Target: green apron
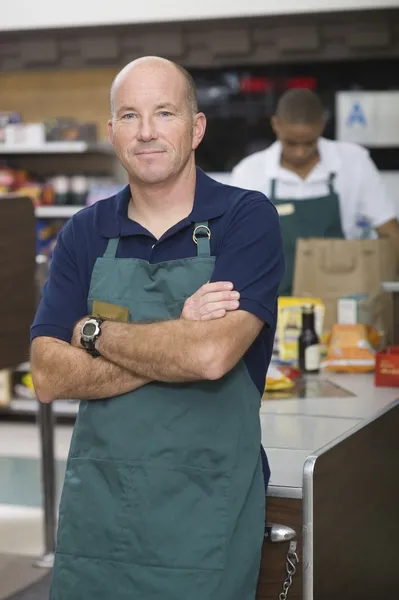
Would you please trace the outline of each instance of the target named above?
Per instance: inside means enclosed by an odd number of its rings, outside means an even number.
[[[81,402],[73,434],[60,506],[59,526],[51,595],[53,600],[254,600],[264,535],[265,493],[261,462],[260,395],[247,370],[243,360],[221,380],[180,384],[152,383],[130,393],[109,399]],[[95,262],[88,300],[89,314],[95,299],[130,308],[130,320],[151,322],[179,318],[185,300],[211,278],[215,259],[210,254],[207,223],[197,223],[197,257],[153,264],[143,260],[115,258],[119,239],[110,239],[104,256]]]
[[[270,199],[277,208],[280,215],[280,222],[286,266],[285,273],[279,289],[280,296],[292,295],[292,289],[295,263],[296,243],[299,238],[319,237],[328,238],[343,238],[344,236],[341,225],[339,198],[334,189],[333,182],[335,175],[333,172],[329,177],[328,192],[326,196],[298,200],[276,198],[276,179],[272,180],[271,184]]]

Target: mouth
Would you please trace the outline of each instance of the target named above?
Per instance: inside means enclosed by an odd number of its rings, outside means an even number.
[[[164,153],[164,150],[152,150],[148,149],[150,150],[143,150],[135,153],[136,156],[150,156],[152,155]]]

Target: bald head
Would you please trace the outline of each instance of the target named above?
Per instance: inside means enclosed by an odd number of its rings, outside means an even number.
[[[111,86],[110,95],[111,113],[114,114],[115,108],[115,98],[119,88],[125,83],[128,78],[137,74],[138,75],[145,70],[152,69],[155,75],[157,71],[164,74],[172,73],[180,76],[185,87],[188,107],[191,114],[194,115],[198,113],[198,106],[195,82],[189,72],[181,66],[165,58],[153,56],[147,56],[135,60],[126,65],[115,77]]]
[[[111,90],[111,101],[112,117],[108,122],[109,139],[114,147],[121,163],[129,174],[129,181],[139,185],[162,184],[175,178],[184,171],[195,173],[195,150],[202,141],[206,128],[206,116],[197,110],[195,86],[190,75],[181,67],[168,60],[157,57],[144,57],[129,63],[118,73],[113,82]]]
[[[323,106],[318,96],[308,89],[293,89],[284,93],[281,97],[278,103],[276,113],[276,117],[280,120],[291,125],[313,125],[321,123],[324,118]]]

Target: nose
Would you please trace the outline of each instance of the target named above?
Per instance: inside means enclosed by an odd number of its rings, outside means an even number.
[[[147,142],[157,138],[158,136],[152,119],[148,117],[144,117],[140,119],[140,124],[137,137],[140,141]]]

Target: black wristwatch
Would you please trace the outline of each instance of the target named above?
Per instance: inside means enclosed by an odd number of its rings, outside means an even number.
[[[94,358],[100,357],[100,354],[94,345],[101,334],[101,325],[104,321],[104,319],[97,317],[89,317],[84,323],[81,330],[81,344],[86,351]]]

